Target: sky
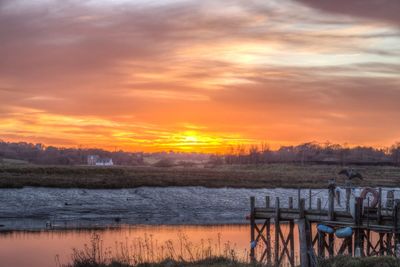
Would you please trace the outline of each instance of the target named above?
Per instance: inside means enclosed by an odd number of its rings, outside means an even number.
[[[133,151],[174,151],[220,152],[238,144],[268,143],[273,148],[313,141],[354,145],[389,146],[400,139],[400,0],[339,0],[331,1],[309,0],[39,0],[0,0],[0,139],[7,141],[23,141],[69,147],[95,147]]]

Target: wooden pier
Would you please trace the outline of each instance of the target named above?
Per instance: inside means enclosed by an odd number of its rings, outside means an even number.
[[[295,244],[298,244],[300,263],[302,267],[316,266],[317,258],[332,257],[345,254],[356,257],[389,255],[400,257],[400,200],[394,200],[391,208],[382,207],[382,192],[379,188],[379,198],[377,207],[369,208],[369,202],[359,197],[355,199],[354,207],[350,207],[350,189],[346,189],[346,210],[340,211],[335,209],[335,185],[332,181],[329,186],[329,196],[326,209],[322,209],[321,199],[317,199],[317,204],[314,209],[311,204],[311,190],[309,196],[306,210],[306,199],[302,198],[298,193],[297,206],[293,206],[293,197],[288,197],[287,207],[281,207],[281,199],[276,197],[272,206],[270,196],[265,196],[265,206],[256,208],[254,196],[250,198],[251,207],[250,220],[251,237],[250,260],[254,263],[264,264],[270,266],[280,266],[284,263],[290,266],[295,266],[296,262],[295,255]],[[319,231],[314,227],[319,223],[335,229],[346,227],[352,227],[352,235],[345,238],[339,238],[333,233],[329,234]],[[282,231],[282,224],[286,224],[285,228],[289,227],[289,231]],[[298,235],[295,235],[295,225],[298,231]]]

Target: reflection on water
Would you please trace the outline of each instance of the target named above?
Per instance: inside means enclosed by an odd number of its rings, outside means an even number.
[[[35,232],[13,232],[0,234],[0,267],[56,267],[57,258],[61,264],[70,263],[73,248],[83,250],[86,244],[90,244],[93,234],[98,234],[102,240],[101,245],[104,251],[108,251],[117,256],[126,247],[132,256],[136,255],[144,258],[142,260],[159,260],[169,256],[171,249],[167,246],[172,246],[176,259],[181,255],[188,260],[206,257],[205,252],[209,247],[213,255],[225,255],[233,249],[238,260],[249,261],[250,227],[246,225],[221,225],[219,226],[134,226],[115,229],[95,230],[59,230]],[[295,262],[299,264],[299,255],[298,230],[295,226],[294,234]],[[258,259],[263,252],[263,242],[259,241],[256,251]],[[288,224],[281,224],[283,235],[287,236],[289,229]],[[337,240],[335,244],[335,252],[339,250],[341,241]],[[272,247],[274,243],[274,228],[271,224]],[[283,266],[288,266],[287,258],[283,260]],[[372,238],[375,243],[378,239],[374,233]],[[316,231],[314,224],[312,230],[315,235]],[[280,247],[282,251],[282,242]]]
[[[13,232],[0,235],[0,267],[12,267],[55,267],[57,254],[61,263],[66,263],[71,261],[72,248],[83,249],[85,244],[89,244],[94,233],[99,234],[102,240],[102,246],[114,252],[118,251],[119,247],[126,244],[131,248],[139,242],[145,241],[145,239],[152,240],[154,252],[157,255],[166,254],[166,249],[163,253],[159,250],[164,249],[167,241],[172,241],[177,252],[180,253],[182,238],[184,235],[194,248],[211,245],[216,252],[220,251],[223,255],[226,245],[235,250],[240,258],[246,260],[249,243],[249,226],[245,225],[231,225],[227,226],[139,226],[116,229],[98,230],[78,230],[56,231],[26,232]]]

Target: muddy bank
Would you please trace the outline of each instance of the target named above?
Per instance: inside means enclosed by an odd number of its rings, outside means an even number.
[[[37,230],[49,228],[84,228],[117,226],[125,224],[133,225],[144,224],[157,225],[162,224],[167,225],[190,224],[194,225],[227,224],[233,224],[246,223],[245,216],[249,211],[249,196],[256,196],[259,205],[262,205],[266,195],[271,196],[272,200],[277,196],[281,197],[281,205],[285,205],[289,196],[293,196],[297,206],[297,189],[233,189],[229,188],[213,189],[201,187],[170,187],[166,188],[152,187],[143,187],[134,189],[64,189],[42,188],[0,189],[0,231],[30,229]],[[321,197],[323,208],[327,203],[327,189],[312,189],[313,203],[316,207],[316,199]],[[337,205],[336,209],[343,209],[345,193],[343,188],[341,206]],[[304,198],[308,198],[308,189],[301,192]],[[400,198],[400,191],[396,191],[396,197]],[[383,189],[385,197],[388,189]],[[355,193],[359,193],[359,188]]]

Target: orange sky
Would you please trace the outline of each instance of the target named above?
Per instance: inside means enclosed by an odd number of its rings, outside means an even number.
[[[384,6],[373,0],[357,1],[336,0],[334,5],[329,1],[305,0],[248,0],[244,1],[212,0],[165,0],[154,1],[134,0],[62,1],[40,0],[36,1],[0,0],[0,138],[7,141],[41,142],[48,145],[96,147],[134,151],[151,151],[172,150],[208,152],[222,151],[231,145],[267,142],[273,147],[310,141],[386,146],[400,140],[400,3],[396,0],[386,0]]]

